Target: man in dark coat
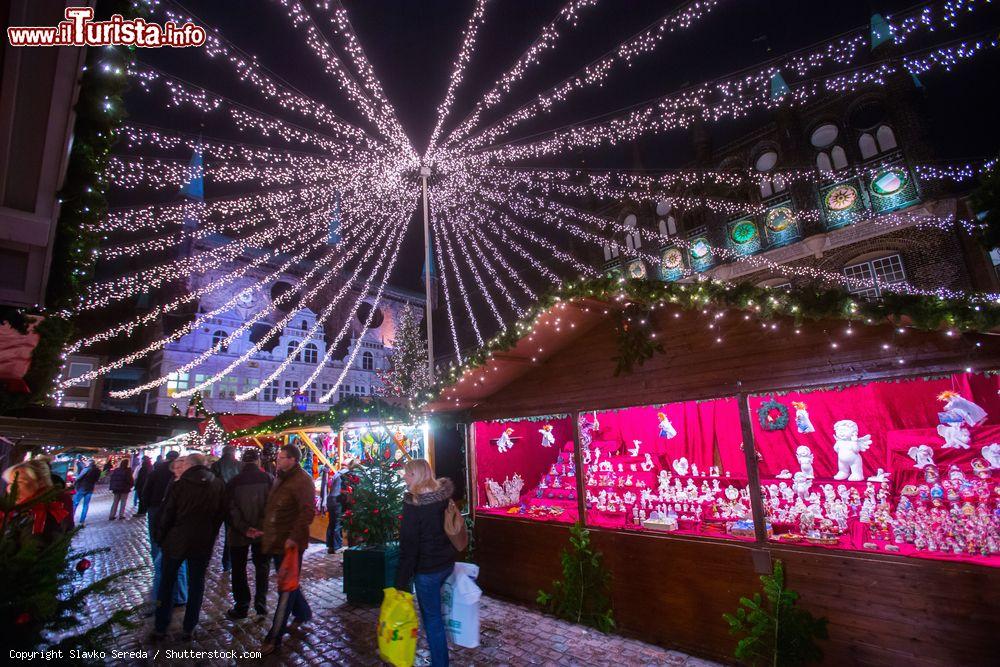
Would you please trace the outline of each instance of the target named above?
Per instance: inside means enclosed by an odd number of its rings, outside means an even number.
[[[179,458],[179,451],[169,451],[163,460],[156,463],[145,480],[141,497],[141,503],[145,505],[147,513],[147,525],[150,541],[150,548],[154,572],[152,588],[150,592],[151,602],[156,603],[159,586],[162,576],[162,565],[159,545],[154,538],[159,511],[165,497],[167,489],[175,478],[172,467]],[[178,579],[178,584],[175,588],[174,604],[179,605],[187,602],[186,568],[183,568]]]
[[[135,516],[142,516],[146,514],[146,509],[145,505],[142,501],[142,489],[153,467],[152,462],[149,456],[143,456],[141,460],[135,476],[135,491],[133,501],[133,506],[139,508]]]
[[[188,600],[184,614],[182,641],[189,641],[198,622],[204,593],[206,571],[215,541],[225,513],[225,485],[207,468],[204,454],[193,453],[177,464],[182,471],[178,480],[171,487],[160,509],[154,537],[162,550],[162,575],[159,587],[154,629],[151,639],[155,641],[163,639],[171,618],[174,587],[180,567],[186,561],[188,573]]]
[[[247,449],[242,456],[242,471],[226,484],[229,543],[232,568],[231,573],[234,607],[227,611],[227,617],[233,620],[245,619],[248,615],[250,600],[250,591],[247,578],[248,553],[252,554],[255,573],[254,611],[262,616],[267,613],[266,602],[270,561],[261,548],[261,529],[263,525],[264,511],[273,478],[261,469],[259,449]]]
[[[236,447],[228,445],[223,447],[222,456],[212,464],[211,468],[212,472],[226,484],[227,484],[241,472],[241,465],[236,459]],[[228,526],[224,526],[224,541],[221,559],[222,561],[223,572],[230,571],[231,559]]]
[[[84,527],[91,498],[96,484],[100,477],[100,472],[93,459],[90,459],[89,464],[77,478],[74,484],[73,509],[75,514],[77,506],[82,503],[83,507],[79,519],[78,526]]]

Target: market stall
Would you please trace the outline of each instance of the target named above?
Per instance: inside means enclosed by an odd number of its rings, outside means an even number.
[[[1000,375],[995,307],[909,297],[872,305],[846,297],[719,286],[604,282],[572,288],[459,370],[427,409],[466,415],[480,585],[489,592],[530,602],[559,575],[559,552],[568,541],[567,524],[582,517],[612,574],[612,598],[618,627],[650,640],[709,657],[729,660],[734,643],[721,616],[759,588],[757,577],[781,558],[790,587],[800,592],[803,607],[829,619],[830,639],[823,644],[830,664],[988,664],[1000,616],[1000,579]]]

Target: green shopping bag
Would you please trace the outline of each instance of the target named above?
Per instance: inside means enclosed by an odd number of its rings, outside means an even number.
[[[384,598],[381,606],[378,627],[378,645],[381,659],[397,667],[411,667],[414,663],[418,633],[418,621],[412,594],[389,587],[384,589]]]

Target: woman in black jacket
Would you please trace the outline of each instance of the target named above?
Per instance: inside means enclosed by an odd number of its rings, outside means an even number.
[[[109,520],[115,520],[116,508],[118,512],[118,519],[124,519],[129,494],[133,486],[133,478],[128,459],[123,459],[117,468],[113,470],[109,476],[109,490],[114,494],[114,498],[111,508]]]
[[[411,579],[414,583],[422,621],[430,650],[432,667],[448,667],[448,647],[442,611],[441,587],[452,572],[457,553],[444,529],[444,514],[454,491],[453,483],[447,478],[435,479],[429,463],[422,459],[408,461],[405,465],[403,477],[409,491],[405,493],[400,534],[400,551],[396,582],[396,589],[409,590]]]

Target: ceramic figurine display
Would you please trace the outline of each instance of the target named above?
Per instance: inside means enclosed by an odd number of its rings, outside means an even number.
[[[933,457],[934,453],[933,448],[927,445],[921,445],[919,446],[911,447],[906,454],[915,461],[914,467],[922,469],[930,465],[934,465]]]
[[[791,479],[793,476],[791,472],[787,469],[782,469],[776,476],[776,478],[783,479]]]
[[[795,420],[797,431],[800,433],[813,433],[815,430],[810,420],[806,403],[802,402],[792,402],[792,404],[795,409]]]
[[[856,422],[849,420],[840,420],[834,424],[835,443],[833,447],[838,455],[838,471],[833,478],[837,480],[859,481],[863,480],[862,460],[861,452],[867,451],[871,443],[871,435],[859,436],[859,428]]]
[[[982,447],[981,452],[982,457],[988,462],[991,469],[1000,469],[1000,443],[993,443]]]
[[[971,436],[970,432],[966,429],[963,422],[954,422],[950,423],[937,425],[937,431],[944,441],[943,448],[966,449],[970,448]]]
[[[514,428],[507,428],[499,437],[497,440],[497,445],[499,453],[504,453],[513,447],[513,442],[511,438],[514,432]]]
[[[971,428],[979,425],[985,421],[988,415],[986,411],[976,404],[951,391],[945,391],[938,395],[938,400],[945,402],[944,412],[938,413],[939,419],[942,425],[959,423],[964,424]]]
[[[640,468],[645,472],[649,472],[652,471],[655,465],[652,460],[651,456],[648,452],[644,455],[645,457],[643,463],[640,464]]]
[[[815,477],[813,466],[814,456],[809,447],[804,445],[799,445],[796,450],[796,458],[800,467],[801,472],[808,477],[812,478]]]
[[[662,412],[658,412],[657,417],[659,421],[659,435],[664,438],[671,439],[677,435],[677,432],[669,420],[666,414]]]
[[[812,478],[801,471],[794,474],[793,490],[800,497],[804,499],[807,497],[812,484]]]
[[[555,444],[555,438],[552,432],[552,425],[547,424],[541,429],[538,430],[542,437],[541,444],[544,447],[550,447]]]
[[[683,476],[687,476],[689,468],[689,463],[686,457],[681,456],[678,460],[673,461],[672,466],[674,470],[678,475]]]
[[[627,450],[630,457],[635,457],[639,456],[641,444],[642,444],[640,440],[633,440],[633,448]]]
[[[881,468],[878,468],[876,474],[867,478],[867,481],[872,482],[888,482],[891,475],[891,473],[885,471]]]
[[[519,502],[520,496],[524,483],[523,479],[516,472],[513,477],[505,479],[502,485],[491,479],[487,478],[484,483],[486,491],[488,507],[504,507],[515,505]]]

